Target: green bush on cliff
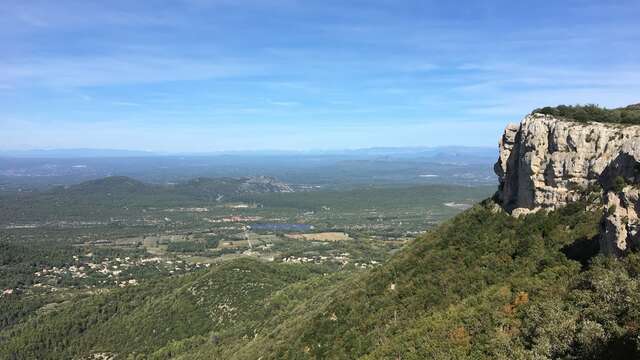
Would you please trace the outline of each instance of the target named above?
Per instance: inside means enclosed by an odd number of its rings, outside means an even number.
[[[632,105],[626,107],[611,109],[604,108],[594,104],[589,104],[585,105],[561,105],[554,107],[545,107],[536,109],[531,113],[545,114],[580,122],[597,122],[610,123],[633,124],[640,124],[640,104]]]
[[[616,192],[621,192],[627,184],[625,179],[621,176],[618,176],[614,178],[614,181],[612,190]]]

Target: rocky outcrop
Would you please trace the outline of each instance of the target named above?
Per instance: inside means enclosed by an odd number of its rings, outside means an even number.
[[[494,169],[500,180],[500,185],[495,197],[503,209],[517,216],[541,210],[552,210],[578,199],[589,188],[602,188],[604,213],[601,223],[600,246],[602,252],[614,255],[620,255],[640,245],[640,126],[628,126],[617,124],[593,123],[580,123],[557,119],[549,115],[533,114],[528,116],[518,125],[508,125],[500,142],[500,154]]]
[[[638,186],[640,182],[640,140],[631,140],[623,145],[618,155],[605,169],[598,179],[604,191],[604,202],[605,210],[601,224],[600,239],[600,247],[602,252],[614,255],[620,255],[627,251],[640,245],[640,220],[638,216],[640,212],[640,191]]]
[[[549,115],[533,114],[524,118],[520,125],[508,125],[500,143],[500,156],[494,168],[501,182],[496,197],[504,209],[515,215],[519,215],[543,209],[554,209],[578,199],[581,192],[598,183],[603,172],[612,161],[617,158],[625,144],[637,141],[640,137],[640,126],[624,126],[615,124],[595,123],[580,123],[557,119]]]
[[[600,240],[600,248],[603,253],[614,255],[620,255],[629,250],[638,246],[640,238],[640,222],[638,216],[640,212],[640,195],[638,189],[628,186],[618,193],[612,191],[605,193],[605,200],[606,210],[601,223]]]

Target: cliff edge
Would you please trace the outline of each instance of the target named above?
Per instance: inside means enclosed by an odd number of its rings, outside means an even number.
[[[602,202],[605,209],[602,223],[601,250],[606,253],[620,254],[640,243],[640,195],[636,186],[640,181],[640,125],[627,125],[591,122],[576,122],[543,114],[532,114],[525,117],[519,125],[511,124],[506,127],[499,145],[499,158],[494,168],[500,182],[495,198],[505,211],[517,216],[541,210],[553,210],[578,200],[584,193],[602,190]]]

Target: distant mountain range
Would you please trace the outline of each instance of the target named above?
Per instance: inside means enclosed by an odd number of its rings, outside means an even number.
[[[226,151],[212,152],[190,153],[166,153],[137,150],[117,149],[95,149],[87,148],[53,149],[11,150],[0,150],[0,157],[15,158],[57,158],[61,159],[72,158],[112,158],[135,157],[168,156],[219,156],[223,155],[232,156],[271,156],[304,155],[381,156],[422,156],[429,157],[445,155],[474,156],[495,156],[497,152],[495,147],[440,146],[438,147],[378,147],[355,149],[321,150],[307,150],[303,151],[277,150]]]
[[[265,152],[206,155],[160,155],[153,153],[135,156],[136,152],[117,151],[111,156],[89,157],[90,151],[83,152],[85,157],[73,157],[74,151],[58,152],[45,152],[52,157],[37,156],[38,152],[11,157],[0,151],[0,191],[15,189],[44,189],[59,185],[69,185],[116,175],[120,175],[155,184],[180,183],[201,177],[212,178],[239,178],[263,175],[275,177],[287,183],[308,186],[350,186],[354,184],[399,184],[450,183],[469,185],[495,184],[495,176],[491,170],[498,156],[497,149],[466,147],[435,147],[431,148],[376,148],[353,150],[346,150],[341,153],[307,153],[273,154]]]
[[[115,149],[91,149],[79,148],[77,149],[44,149],[22,150],[0,150],[0,157],[31,158],[85,158],[132,157],[153,156],[157,156],[158,154],[152,152],[135,150]]]

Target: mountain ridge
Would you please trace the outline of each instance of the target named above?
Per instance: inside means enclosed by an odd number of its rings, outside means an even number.
[[[459,152],[467,154],[478,152],[493,155],[494,147],[484,146],[444,145],[442,146],[426,146],[404,147],[399,146],[358,148],[352,149],[328,149],[288,150],[269,149],[216,151],[210,152],[167,152],[125,149],[81,148],[75,149],[71,148],[19,150],[6,149],[0,151],[0,157],[31,158],[83,158],[102,157],[106,158],[113,157],[141,157],[150,156],[155,157],[174,156],[230,156],[253,155],[269,156],[278,155],[293,155],[297,154],[304,155],[378,155],[409,154],[420,153],[431,154],[439,152]]]

